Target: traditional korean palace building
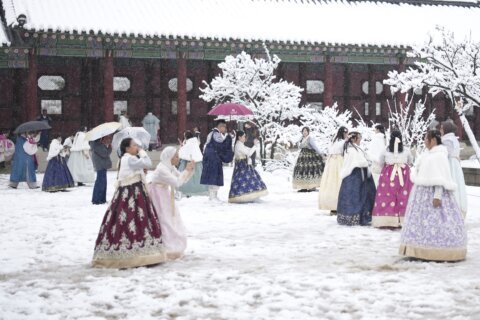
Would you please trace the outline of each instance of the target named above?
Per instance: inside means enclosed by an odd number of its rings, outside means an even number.
[[[405,70],[412,62],[405,54],[411,46],[425,42],[428,35],[438,24],[454,32],[459,38],[469,36],[480,38],[480,5],[479,1],[389,0],[378,1],[346,0],[0,0],[0,128],[11,128],[24,121],[35,119],[45,107],[54,120],[53,129],[64,134],[73,133],[82,126],[91,127],[105,121],[112,121],[121,110],[128,110],[131,120],[137,125],[149,110],[161,118],[162,141],[174,142],[182,131],[198,125],[205,134],[211,124],[206,114],[211,106],[199,98],[201,87],[219,73],[218,64],[227,55],[245,51],[257,57],[264,57],[263,43],[283,60],[277,75],[304,88],[302,104],[310,103],[320,108],[337,101],[341,107],[357,108],[367,119],[386,123],[388,116],[387,99],[391,99],[390,89],[382,83],[390,70]],[[439,120],[454,116],[449,100],[441,95],[427,99],[428,112],[435,109]],[[468,116],[476,134],[480,138],[480,109],[476,108]],[[425,97],[426,91],[413,93],[417,99]]]

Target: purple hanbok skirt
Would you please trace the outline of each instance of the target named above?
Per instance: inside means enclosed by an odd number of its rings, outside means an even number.
[[[442,197],[442,205],[438,208],[433,208],[434,187],[416,185],[412,190],[407,208],[406,214],[401,236],[400,254],[405,256],[434,261],[457,261],[465,259],[467,250],[467,234],[463,218],[452,191],[444,191]]]

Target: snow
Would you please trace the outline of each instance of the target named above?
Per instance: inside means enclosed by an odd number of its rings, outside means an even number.
[[[0,24],[0,46],[6,45],[10,45],[10,42],[4,28],[2,24]]]
[[[478,160],[474,159],[471,159],[467,160],[462,160],[461,162],[461,166],[464,168],[476,168],[480,169],[480,164]]]
[[[179,204],[189,231],[189,245],[184,259],[152,267],[123,270],[92,269],[90,265],[94,243],[106,206],[90,206],[91,187],[76,188],[69,192],[49,194],[26,189],[12,190],[6,187],[8,176],[0,175],[1,210],[0,239],[0,319],[268,319],[476,319],[480,313],[478,273],[480,269],[480,208],[480,188],[468,188],[470,208],[466,221],[470,238],[467,261],[457,263],[431,263],[405,260],[398,256],[399,232],[363,227],[345,227],[337,225],[336,219],[317,209],[317,193],[297,193],[291,190],[288,171],[262,174],[271,192],[262,202],[248,205],[210,205],[206,197],[195,197],[181,200]],[[108,198],[112,195],[115,172],[109,172]],[[228,189],[222,187],[220,197],[226,201]],[[232,170],[225,168],[228,186]]]
[[[199,38],[304,42],[309,43],[396,45],[409,45],[422,43],[426,34],[434,30],[435,26],[442,25],[451,30],[459,37],[471,36],[480,39],[480,6],[465,7],[448,5],[417,5],[402,3],[396,4],[373,1],[347,1],[343,0],[329,1],[245,0],[143,0],[141,5],[136,0],[41,0],[12,0],[4,2],[7,24],[15,23],[18,15],[24,13],[27,17],[27,28],[38,30],[52,29],[61,31],[98,32],[113,34],[131,34],[147,36],[167,36]]]

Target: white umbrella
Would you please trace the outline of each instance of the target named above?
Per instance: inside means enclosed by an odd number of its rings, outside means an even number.
[[[93,141],[109,135],[120,129],[121,125],[119,122],[107,122],[109,123],[104,123],[98,126],[87,132],[85,136],[85,140],[89,141]]]
[[[112,144],[112,149],[117,150],[120,146],[122,140],[129,137],[134,139],[138,145],[145,149],[147,149],[149,145],[151,136],[143,127],[128,127],[116,133],[113,137]]]

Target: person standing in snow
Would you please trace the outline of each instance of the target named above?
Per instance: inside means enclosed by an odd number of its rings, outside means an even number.
[[[337,209],[337,220],[338,224],[351,226],[356,225],[368,225],[371,221],[371,216],[374,204],[376,191],[374,182],[369,169],[369,164],[365,152],[361,149],[360,145],[362,137],[359,132],[351,132],[347,141],[344,147],[344,162],[341,173],[342,183],[340,188]]]
[[[403,145],[401,131],[395,130],[391,132],[389,145],[387,150],[380,157],[379,164],[383,166],[378,184],[374,207],[372,215],[372,226],[379,228],[398,228],[402,226],[411,189],[413,185],[410,179],[410,166],[412,163],[412,156],[410,150]]]
[[[246,136],[245,132],[239,130],[236,135],[237,139],[235,145],[235,165],[232,177],[228,201],[231,203],[243,203],[252,202],[268,194],[267,188],[259,174],[252,165],[252,154],[256,152],[256,148],[254,147],[250,148],[245,146]]]
[[[167,257],[170,259],[176,259],[182,256],[187,244],[187,239],[186,230],[177,205],[175,199],[175,189],[180,187],[192,177],[195,166],[195,161],[189,161],[186,165],[184,170],[180,173],[176,168],[179,162],[179,155],[177,149],[173,147],[166,147],[161,154],[159,164],[151,176],[151,181],[148,185],[148,190],[158,216],[160,223],[163,243],[166,250]]]
[[[92,159],[95,170],[97,174],[93,191],[92,200],[92,204],[102,204],[106,203],[107,179],[107,170],[112,167],[112,162],[110,157],[112,150],[111,144],[112,136],[110,135],[90,142],[90,146],[92,151]]]
[[[9,187],[16,189],[20,182],[26,182],[29,188],[34,189],[38,188],[37,184],[35,162],[34,156],[38,150],[37,144],[40,138],[39,132],[30,132],[21,134],[16,138],[15,151],[13,158],[12,167],[10,178]]]
[[[49,192],[65,191],[67,188],[71,188],[75,186],[72,175],[71,174],[66,163],[65,156],[65,149],[62,143],[62,139],[60,135],[56,135],[51,142],[47,158],[48,164],[44,176],[42,186],[42,191]]]
[[[254,124],[250,122],[246,122],[243,127],[246,137],[246,139],[244,145],[249,148],[253,148],[254,146],[256,149],[258,138],[259,138],[258,131]],[[254,152],[251,157],[252,161],[252,165],[255,169],[256,165],[256,152]]]
[[[153,112],[148,112],[148,114],[143,118],[142,123],[142,124],[144,128],[150,135],[149,151],[152,151],[153,148],[157,148],[158,146],[158,131],[160,128],[160,121],[156,116],[151,113]]]
[[[455,198],[454,191],[456,186],[451,174],[447,148],[442,145],[441,133],[437,130],[430,130],[427,134],[425,140],[426,149],[417,160],[412,178],[414,185],[410,196],[401,236],[400,254],[409,257],[432,261],[460,261],[466,259],[467,247],[467,234],[463,216]]]
[[[467,203],[467,197],[465,180],[463,172],[460,161],[460,145],[458,139],[455,135],[456,130],[456,126],[452,120],[441,122],[442,144],[447,148],[448,154],[448,160],[450,165],[450,169],[453,179],[457,186],[454,192],[455,198],[461,210],[463,217],[465,218],[467,211],[468,206]]]
[[[128,117],[128,115],[124,110],[119,117],[119,121],[121,125],[120,131],[128,127],[131,127],[132,125]]]
[[[324,167],[324,163],[322,153],[318,147],[314,138],[310,134],[310,129],[307,127],[303,127],[302,132],[303,136],[299,144],[300,152],[294,168],[293,177],[293,188],[301,192],[306,192],[313,191],[320,186],[321,178]]]
[[[341,175],[344,160],[343,159],[343,154],[345,142],[348,138],[348,129],[342,125],[338,130],[329,149],[328,156],[323,174],[322,175],[319,192],[319,206],[320,210],[329,210],[333,216],[337,211],[338,196],[342,180]]]
[[[72,135],[66,138],[63,144],[64,150],[65,159],[68,163],[68,161],[70,154],[70,150],[73,144],[74,136]]]
[[[223,168],[223,163],[229,163],[233,160],[232,139],[230,135],[226,133],[226,129],[227,129],[225,120],[217,120],[216,126],[209,134],[206,141],[203,158],[203,169],[200,183],[209,187],[209,199],[212,201],[218,201],[218,188],[224,185]]]
[[[95,173],[91,156],[89,143],[85,139],[85,132],[79,131],[75,136],[72,147],[70,150],[70,156],[67,163],[69,169],[75,182],[77,182],[78,186],[82,186],[86,183],[93,183],[95,180]]]
[[[203,167],[202,163],[203,157],[202,153],[200,149],[200,143],[197,137],[194,136],[192,132],[186,131],[184,134],[184,141],[179,151],[180,162],[178,168],[179,172],[183,172],[187,166],[191,161],[195,161],[195,169],[191,178],[178,188],[181,192],[187,196],[199,195],[203,195],[208,193],[208,187],[200,183]]]
[[[12,141],[8,139],[8,133],[1,133],[0,136],[0,168],[5,168],[5,166],[6,162],[10,161],[13,155],[15,150],[15,146],[13,142]]]
[[[120,143],[121,156],[114,196],[104,216],[95,245],[92,263],[94,267],[115,268],[130,268],[156,264],[166,261],[166,256],[162,240],[162,234],[159,219],[146,188],[144,170],[150,168],[152,164],[146,152],[140,148],[132,138],[126,138]]]
[[[50,129],[46,129],[48,130],[43,130],[42,129],[39,143],[45,153],[48,149],[49,145],[49,135]],[[37,119],[37,121],[41,121],[45,122],[49,125],[51,126],[52,120],[50,116],[48,116],[48,113],[46,109],[42,109],[42,113]]]
[[[372,139],[368,145],[368,154],[369,158],[372,162],[372,173],[376,187],[378,184],[380,174],[382,167],[380,163],[380,159],[381,155],[385,153],[386,147],[386,138],[385,129],[383,125],[379,124],[375,126],[375,132]]]

